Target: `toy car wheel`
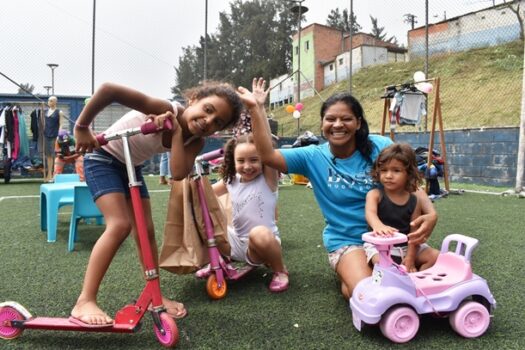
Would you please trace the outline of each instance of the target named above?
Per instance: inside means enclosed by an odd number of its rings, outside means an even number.
[[[158,340],[163,346],[167,347],[171,347],[175,345],[178,341],[179,335],[178,329],[176,324],[172,317],[166,313],[160,313],[160,319],[161,325],[164,331],[164,335],[156,326],[154,328],[156,336]]]
[[[227,290],[227,285],[225,279],[223,282],[221,286],[220,287],[217,281],[216,276],[213,272],[208,278],[207,280],[206,287],[209,297],[215,300],[221,299],[225,297]]]
[[[419,318],[416,312],[412,308],[403,306],[404,307],[395,307],[389,310],[382,318],[380,322],[380,327],[381,331],[385,337],[396,343],[402,343],[410,341],[417,333],[419,326]]]
[[[487,330],[490,323],[490,316],[486,307],[479,303],[474,301],[466,301],[461,304],[456,311],[451,314],[449,321],[452,328],[460,335],[467,338],[474,338],[480,336]]]
[[[9,306],[5,306],[0,308],[0,338],[9,340],[10,339],[14,339],[21,335],[23,331],[23,328],[16,328],[8,325],[9,322],[15,320],[23,320],[26,318],[14,308]]]

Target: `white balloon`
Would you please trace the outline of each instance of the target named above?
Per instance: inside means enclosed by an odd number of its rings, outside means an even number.
[[[295,110],[292,115],[293,115],[293,118],[298,119],[301,117],[301,112],[297,110]]]
[[[422,81],[426,80],[425,73],[421,71],[417,71],[416,73],[415,71],[413,78],[416,83]]]

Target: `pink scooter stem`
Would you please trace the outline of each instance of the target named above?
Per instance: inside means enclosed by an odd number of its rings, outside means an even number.
[[[219,289],[224,282],[225,277],[223,271],[220,266],[220,252],[219,252],[214,234],[213,226],[204,192],[202,181],[201,177],[197,177],[196,182],[201,209],[204,220],[205,228],[207,239],[207,245],[210,249],[207,251],[209,252],[210,264],[211,269],[216,272],[216,278]],[[212,160],[223,156],[224,152],[222,148],[200,155],[196,158],[195,163],[201,165],[202,162]]]

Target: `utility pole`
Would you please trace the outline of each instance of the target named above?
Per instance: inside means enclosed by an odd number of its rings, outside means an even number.
[[[300,62],[301,52],[301,21],[302,15],[308,11],[308,7],[302,6],[302,4],[305,0],[292,0],[299,5],[295,5],[290,9],[293,14],[297,13],[298,17],[297,16],[298,39],[298,56],[297,54],[298,59],[297,80],[297,103],[299,103],[301,98],[300,99],[301,84],[300,86],[301,68]],[[300,131],[300,118],[297,118],[297,134],[299,137]]]
[[[207,34],[208,14],[208,0],[205,0],[205,28],[204,47],[204,59],[203,66],[204,64],[203,71],[203,81],[207,81]]]
[[[408,13],[403,15],[405,17],[404,22],[410,24],[412,30],[413,29],[414,29],[417,22],[416,18],[418,17],[412,14]]]
[[[350,19],[349,24],[350,22],[349,43],[349,92],[351,95],[352,91],[352,87],[353,67],[353,17],[354,19],[353,12],[353,0],[350,0],[350,9],[349,13]]]

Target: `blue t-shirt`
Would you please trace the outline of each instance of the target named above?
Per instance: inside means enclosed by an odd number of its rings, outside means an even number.
[[[365,217],[365,204],[367,192],[375,186],[370,174],[372,164],[356,150],[350,158],[332,160],[334,156],[331,152],[328,143],[320,145],[312,145],[306,147],[280,150],[286,162],[289,173],[301,174],[307,177],[312,184],[314,194],[325,220],[325,226],[323,234],[323,244],[330,253],[346,245],[359,245],[364,244],[360,236],[367,231],[367,223]],[[369,135],[372,146],[371,160],[374,162],[381,150],[393,142],[388,138],[376,135]]]

